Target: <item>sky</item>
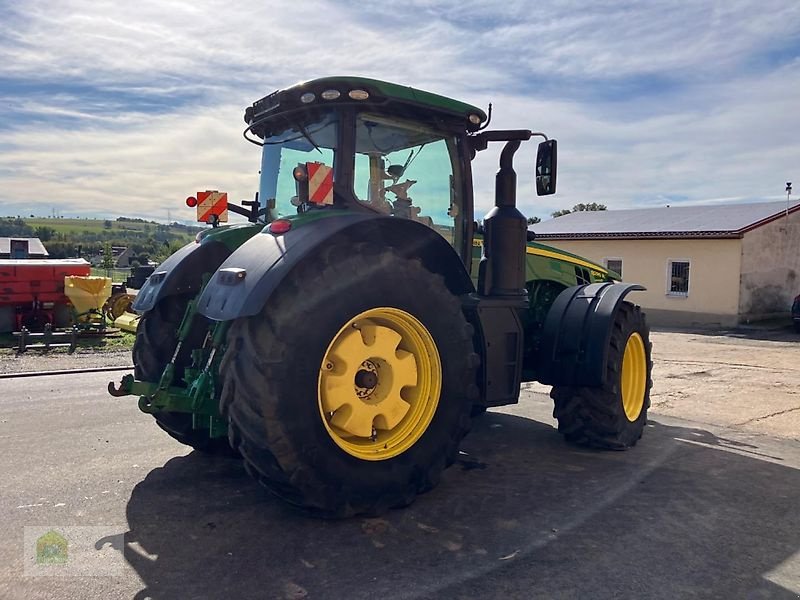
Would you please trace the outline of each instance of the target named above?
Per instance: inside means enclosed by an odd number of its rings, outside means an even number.
[[[493,128],[524,128],[545,132],[559,142],[558,193],[537,198],[532,180],[536,143],[529,142],[517,153],[518,205],[524,214],[548,219],[551,212],[581,202],[599,202],[611,209],[782,200],[786,182],[796,180],[793,201],[800,195],[800,2],[785,0],[738,1],[506,0],[407,0],[401,3],[325,0],[241,2],[215,0],[114,2],[105,0],[0,0],[0,215],[12,215],[112,217],[123,216],[192,221],[194,211],[183,204],[186,197],[205,188],[227,191],[231,200],[251,199],[258,186],[259,149],[242,138],[244,108],[268,93],[304,80],[331,75],[364,75],[432,91],[482,107],[493,104]],[[500,145],[493,145],[475,160],[476,217],[491,208]]]

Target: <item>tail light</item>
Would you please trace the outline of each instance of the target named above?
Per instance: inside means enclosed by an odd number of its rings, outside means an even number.
[[[270,233],[278,235],[283,234],[287,232],[291,229],[291,221],[284,219],[276,219],[270,223],[269,228]]]

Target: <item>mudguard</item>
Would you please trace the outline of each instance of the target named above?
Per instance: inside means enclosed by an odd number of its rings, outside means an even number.
[[[230,254],[231,250],[221,242],[212,241],[200,244],[193,242],[185,246],[166,259],[149,277],[137,295],[132,305],[133,310],[140,314],[152,309],[162,298],[176,294],[195,293],[201,288],[203,273],[214,272],[217,268]]]
[[[642,285],[604,282],[567,288],[557,297],[549,311],[543,327],[536,367],[539,381],[543,384],[597,387],[603,384],[606,374],[608,346],[616,312],[626,295],[632,291],[642,291],[646,289]]]
[[[208,283],[199,299],[198,311],[210,319],[222,321],[255,315],[261,311],[269,297],[290,272],[305,259],[312,260],[322,247],[335,243],[354,244],[358,242],[369,242],[381,247],[392,246],[404,255],[419,257],[430,271],[444,275],[445,282],[454,294],[468,293],[474,290],[469,275],[457,254],[444,238],[425,225],[410,220],[364,213],[347,213],[317,219],[279,235],[264,233],[254,236],[227,258]],[[309,292],[314,293],[312,281]]]

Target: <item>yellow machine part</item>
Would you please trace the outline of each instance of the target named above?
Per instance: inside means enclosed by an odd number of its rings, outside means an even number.
[[[113,326],[122,330],[135,334],[138,326],[141,315],[128,312],[125,312],[113,321]]]
[[[103,306],[104,313],[109,321],[113,321],[127,312],[135,299],[135,295],[124,292],[120,292],[110,296]]]
[[[93,310],[100,312],[104,304],[111,294],[112,279],[107,277],[83,276],[65,276],[65,294],[69,299],[78,315],[83,314]]]

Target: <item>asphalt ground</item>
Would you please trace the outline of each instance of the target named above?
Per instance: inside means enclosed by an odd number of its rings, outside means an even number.
[[[492,411],[475,422],[457,463],[446,472],[440,485],[407,508],[378,517],[321,522],[294,511],[255,484],[236,460],[212,458],[187,450],[158,429],[150,417],[139,412],[133,398],[112,399],[105,391],[106,382],[122,372],[0,380],[0,598],[466,598],[797,598],[800,594],[800,444],[795,440],[653,414],[642,442],[629,452],[605,452],[580,449],[564,443],[552,425],[550,398],[531,387],[507,414]],[[96,540],[106,562],[120,567],[113,576],[25,576],[25,527],[102,526],[110,537]]]

